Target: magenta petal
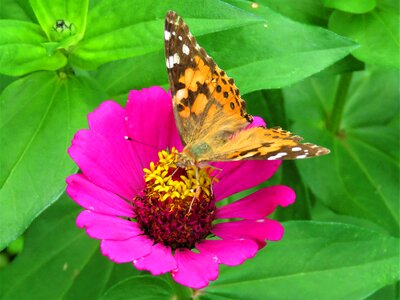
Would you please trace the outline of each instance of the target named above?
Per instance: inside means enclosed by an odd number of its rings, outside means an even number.
[[[104,102],[96,109],[92,113],[88,114],[88,121],[90,130],[97,133],[107,139],[112,140],[116,140],[115,136],[120,136],[126,134],[124,123],[125,109],[117,103],[113,101],[109,100]]]
[[[260,117],[256,116],[253,116],[253,122],[246,127],[245,129],[246,129],[254,127],[265,127],[266,125],[265,121]]]
[[[120,150],[116,148],[114,144],[98,134],[92,131],[86,130],[80,130],[75,135],[71,146],[68,150],[69,155],[77,164],[84,174],[90,181],[103,188],[109,191],[122,196],[127,199],[132,199],[137,192],[144,188],[143,172],[129,171],[127,167],[130,163],[124,162],[122,158],[127,155],[122,154]],[[132,156],[132,161],[135,160]]]
[[[268,219],[260,219],[256,220],[245,220],[222,223],[216,224],[212,230],[215,235],[223,239],[251,239],[257,242],[260,248],[266,245],[265,240],[269,240],[274,241],[280,240],[283,236],[284,230],[283,226],[278,222],[274,220]]]
[[[222,171],[215,170],[213,174],[219,179],[219,182],[213,185],[213,190],[216,197],[216,201],[220,201],[226,197],[241,191],[254,187],[270,178],[276,171],[280,165],[281,161],[256,160],[252,161],[227,162],[221,162],[213,164],[216,168],[222,169]]]
[[[92,113],[88,116],[90,125],[94,129],[88,130],[80,130],[75,135],[71,147],[67,150],[71,157],[77,164],[88,179],[97,185],[102,187],[127,199],[132,199],[136,192],[142,190],[144,186],[142,166],[133,152],[132,144],[124,138],[127,135],[124,122],[125,110],[117,104],[108,100]]]
[[[127,217],[134,217],[132,206],[118,196],[92,183],[82,174],[76,174],[68,177],[66,181],[67,183],[67,187],[66,192],[73,200],[83,207],[89,210],[102,214],[113,215]]]
[[[126,110],[119,105],[119,104],[112,101],[103,102],[98,109],[88,115],[89,126],[91,131],[97,132],[114,146],[112,150],[119,156],[116,157],[121,164],[122,169],[120,171],[132,177],[128,179],[130,184],[134,184],[136,188],[135,191],[140,190],[143,184],[142,182],[143,176],[143,167],[137,157],[138,153],[132,149],[132,143],[126,140],[127,132],[125,126],[125,122]]]
[[[189,287],[198,289],[206,287],[209,283],[209,281],[214,280],[218,277],[218,265],[217,258],[210,255],[202,254],[195,253],[187,249],[182,250],[177,250],[175,253],[175,257],[177,264],[177,270],[173,271],[172,272],[173,279],[177,282],[181,284]]]
[[[165,246],[161,244],[157,244],[152,247],[151,253],[146,256],[137,259],[133,261],[134,266],[139,270],[145,270],[149,271],[153,275],[159,275],[176,269],[176,264],[175,259],[172,254],[171,248]]]
[[[286,186],[273,186],[258,190],[258,191],[242,199],[217,209],[216,218],[232,218],[255,219],[263,218],[273,212],[278,205],[285,207],[293,203],[296,196],[293,190]]]
[[[166,92],[160,87],[156,87],[147,88],[140,90],[132,90],[129,95],[126,107],[126,127],[128,132],[128,136],[132,139],[131,143],[137,146],[137,155],[144,167],[147,167],[151,161],[158,161],[157,153],[161,150],[170,149],[174,146],[180,151],[182,147],[173,115],[171,94]]]
[[[258,246],[257,243],[251,240],[228,240],[206,240],[196,245],[196,248],[202,253],[213,255],[218,257],[219,262],[226,265],[233,266],[238,265],[242,263],[247,259],[254,257],[258,250]]]
[[[93,238],[100,239],[123,240],[139,235],[143,233],[138,224],[118,217],[98,214],[87,210],[80,213],[76,221],[77,226],[81,228],[85,228],[88,235]]]
[[[123,165],[121,171],[129,175],[130,183],[137,185],[135,191],[140,190],[142,186],[143,173],[142,171],[143,167],[137,158],[135,153],[132,148],[133,145],[125,139],[127,132],[125,126],[125,122],[126,110],[116,103],[112,101],[106,101],[100,105],[100,107],[90,114],[88,116],[89,128],[93,131],[98,133],[112,143],[113,149],[118,155],[118,157],[114,157]],[[128,177],[124,179],[128,182]]]
[[[138,236],[121,241],[117,240],[103,240],[100,245],[101,246],[102,254],[106,256],[111,260],[117,263],[124,263],[134,261],[134,260],[147,255],[151,253],[151,250],[153,243],[151,240],[144,236]]]

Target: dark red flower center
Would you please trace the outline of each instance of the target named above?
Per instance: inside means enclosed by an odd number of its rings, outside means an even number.
[[[206,168],[196,169],[196,167],[190,167],[185,169],[177,167],[176,163],[178,159],[178,152],[174,147],[170,152],[166,151],[159,152],[159,162],[155,164],[151,162],[149,169],[144,169],[145,175],[146,187],[143,196],[137,196],[134,200],[134,211],[136,215],[136,220],[146,234],[157,243],[161,243],[174,249],[183,248],[193,248],[196,242],[203,240],[211,231],[216,209],[214,196],[212,192],[212,183],[213,179],[210,175],[210,169]]]

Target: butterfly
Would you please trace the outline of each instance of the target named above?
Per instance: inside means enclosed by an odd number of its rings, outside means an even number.
[[[181,17],[175,11],[170,11],[166,14],[164,31],[166,64],[173,101],[173,112],[180,137],[184,147],[179,156],[177,164],[179,167],[204,166],[210,162],[221,161],[301,159],[328,154],[329,149],[309,143],[301,143],[302,138],[280,128],[251,127],[247,128],[253,121],[253,117],[246,112],[246,104],[234,82],[214,61],[198,43]]]

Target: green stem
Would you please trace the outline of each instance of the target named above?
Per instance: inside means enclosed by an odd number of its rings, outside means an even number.
[[[174,292],[173,291],[174,296],[173,299],[180,300],[184,300],[193,299],[193,290],[189,288],[179,284],[174,281],[171,277],[172,276],[167,276],[167,278],[166,278],[170,283],[172,287]]]
[[[328,125],[328,129],[335,134],[339,132],[340,128],[341,121],[343,116],[343,112],[347,98],[348,90],[351,82],[352,76],[352,72],[348,72],[350,73],[345,73],[341,75],[336,94],[332,111]]]

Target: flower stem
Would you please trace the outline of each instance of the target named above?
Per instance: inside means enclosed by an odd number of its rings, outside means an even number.
[[[168,276],[167,279],[171,285],[173,289],[174,293],[173,291],[174,296],[173,299],[180,300],[194,299],[193,298],[193,291],[192,289],[185,286],[179,284],[174,281],[171,276]]]
[[[343,114],[343,112],[347,98],[348,90],[351,82],[352,76],[352,72],[348,72],[350,73],[345,73],[341,75],[335,97],[333,109],[329,119],[328,128],[332,133],[336,134],[340,130],[340,126]]]

